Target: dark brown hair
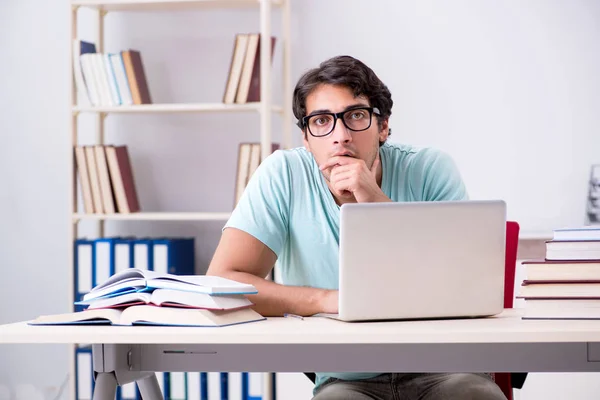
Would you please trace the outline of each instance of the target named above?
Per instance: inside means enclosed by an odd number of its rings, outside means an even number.
[[[300,78],[294,90],[292,107],[294,115],[298,120],[306,116],[306,99],[315,88],[322,84],[341,85],[349,88],[353,93],[355,97],[364,96],[368,99],[371,107],[377,107],[382,115],[377,116],[380,129],[383,121],[390,117],[393,103],[389,89],[377,76],[372,69],[359,60],[350,56],[345,55],[334,57],[322,62],[319,66],[308,71]],[[388,133],[391,134],[391,128]]]

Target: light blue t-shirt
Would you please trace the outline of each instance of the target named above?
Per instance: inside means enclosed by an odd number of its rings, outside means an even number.
[[[341,212],[312,154],[302,147],[289,150],[278,150],[263,161],[251,178],[237,206],[225,226],[240,229],[252,235],[269,247],[277,256],[277,265],[283,285],[304,286],[328,289],[338,289],[339,218]],[[386,143],[379,148],[382,168],[382,192],[395,202],[421,201],[463,200],[469,198],[459,172],[452,159],[443,152],[430,148],[420,149],[406,145]],[[372,378],[379,373],[317,373],[316,388],[329,377],[349,380]]]

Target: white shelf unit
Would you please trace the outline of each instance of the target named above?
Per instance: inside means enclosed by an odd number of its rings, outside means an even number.
[[[150,104],[142,105],[120,106],[100,107],[74,106],[72,109],[73,113],[102,113],[106,114],[113,113],[133,114],[152,113],[190,113],[219,112],[261,112],[261,103],[234,104],[212,103],[174,103],[172,104]],[[271,112],[283,114],[283,108],[280,106],[271,106]]]
[[[83,113],[92,113],[97,115],[96,130],[96,144],[104,144],[105,132],[104,118],[110,114],[208,113],[233,113],[256,112],[260,113],[260,130],[261,158],[265,158],[272,152],[271,117],[273,113],[280,114],[283,120],[281,148],[290,148],[292,126],[291,111],[292,107],[290,25],[290,0],[70,0],[71,42],[69,56],[70,73],[73,78],[73,40],[78,39],[78,9],[85,8],[97,10],[96,50],[100,53],[104,53],[104,19],[107,14],[113,12],[148,12],[247,8],[259,8],[260,32],[262,37],[271,37],[271,11],[273,7],[281,8],[281,35],[278,39],[279,46],[282,50],[282,89],[283,105],[272,105],[271,52],[269,40],[260,40],[260,50],[261,102],[245,104],[195,103],[149,104],[140,105],[105,107],[81,106],[77,104],[77,94],[74,79],[70,79],[70,96],[69,107],[71,115],[71,151],[78,145],[78,116]],[[69,209],[70,213],[70,247],[78,236],[78,223],[85,220],[97,222],[97,237],[104,236],[104,225],[106,221],[224,221],[228,219],[230,212],[143,212],[127,214],[87,214],[78,212],[76,167],[72,156],[69,163],[72,179]],[[69,346],[69,367],[70,377],[68,398],[75,400],[75,346]],[[271,400],[273,395],[270,390],[272,386],[271,374],[264,374],[264,400]],[[68,257],[70,268],[69,282],[74,285],[73,265],[74,264],[72,246]],[[69,292],[69,308],[73,308],[73,290]]]
[[[102,0],[98,1],[90,0],[73,0],[71,3],[73,7],[87,7],[109,12],[110,11],[165,11],[186,10],[201,9],[257,7],[263,3],[270,3],[266,6],[286,6],[286,0],[221,0]]]
[[[231,214],[229,213],[203,212],[138,212],[140,213],[122,214],[117,213],[111,214],[85,214],[77,213],[73,215],[73,223],[83,220],[108,221],[106,220],[135,221],[224,221],[228,219]]]

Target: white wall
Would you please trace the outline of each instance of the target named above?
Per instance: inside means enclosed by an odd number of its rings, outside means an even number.
[[[520,221],[524,230],[548,230],[556,225],[582,223],[589,163],[599,161],[594,152],[600,141],[593,131],[600,125],[595,110],[600,105],[597,44],[600,4],[593,0],[561,1],[423,1],[293,0],[293,80],[325,58],[344,53],[355,55],[371,66],[390,87],[395,101],[392,140],[439,147],[449,152],[458,162],[473,198],[501,197],[508,201],[509,217]],[[0,230],[0,324],[67,309],[68,287],[67,281],[68,230],[67,187],[69,183],[68,78],[69,25],[67,1],[5,0],[0,3],[0,129],[3,141],[0,150],[0,207],[2,219]],[[107,120],[107,142],[129,144],[141,201],[144,210],[227,211],[232,205],[237,142],[258,138],[258,115],[229,115],[110,116]],[[154,102],[219,101],[223,91],[235,32],[258,30],[256,10],[159,14],[116,14],[107,16],[107,52],[130,47],[141,50]],[[32,383],[49,394],[66,376],[66,349],[61,346],[3,346],[0,361],[0,384]],[[141,234],[187,234],[197,237],[197,269],[201,274],[207,266],[220,234],[221,223],[162,223],[108,224],[108,233]],[[574,398],[592,399],[597,390],[596,375],[568,375],[558,382],[552,375],[532,374],[520,395],[522,400]],[[309,396],[304,377],[285,375],[286,400]],[[82,38],[94,40],[94,20],[82,12],[80,23]],[[276,54],[274,70],[277,89],[281,53]],[[94,122],[88,117],[81,117],[82,131]],[[81,133],[82,144],[93,140],[93,135]],[[93,233],[93,226],[83,224],[82,232]],[[274,118],[274,128],[281,127],[279,118]]]
[[[297,7],[299,20],[304,20],[300,53],[294,58],[302,67],[315,64],[326,57],[341,53],[353,54],[367,62],[390,87],[395,104],[392,120],[393,140],[440,147],[450,153],[457,161],[473,198],[502,198],[507,201],[509,217],[518,220],[525,231],[550,230],[556,225],[582,224],[590,163],[600,162],[598,129],[600,116],[596,111],[600,105],[600,54],[594,51],[600,31],[600,4],[592,0],[479,1],[473,0],[433,1],[373,1],[365,3],[337,1],[303,1],[303,7]]]
[[[68,77],[67,68],[68,41],[58,39],[68,36],[68,8],[46,1],[0,1],[0,138],[0,296],[0,324],[34,317],[39,314],[67,311],[68,289],[66,260],[68,249],[66,238],[68,230],[68,183],[67,164],[70,153],[66,131],[68,119],[66,82]],[[0,384],[28,395],[27,387],[18,388],[19,384],[33,383],[43,393],[54,394],[66,377],[67,348],[63,346],[21,346],[2,346],[0,350]],[[35,400],[35,394],[27,397]]]

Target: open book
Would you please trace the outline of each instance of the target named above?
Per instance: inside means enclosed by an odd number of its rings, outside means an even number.
[[[140,292],[126,293],[110,297],[105,297],[84,301],[76,302],[77,305],[89,305],[88,310],[102,308],[112,308],[123,307],[141,304],[151,304],[159,306],[182,307],[218,310],[228,310],[252,306],[254,304],[243,295],[211,295],[207,294],[169,289],[155,289],[152,293],[146,292]]]
[[[123,310],[110,308],[86,310],[72,313],[40,316],[34,320],[28,322],[32,325],[92,325],[96,324],[111,325],[149,325],[172,326],[205,327],[218,327],[264,320],[266,318],[250,308],[223,311],[186,308],[160,307],[149,305],[138,305],[129,307]]]
[[[84,301],[131,292],[140,292],[151,291],[155,289],[171,289],[216,295],[223,294],[256,294],[257,290],[253,285],[242,283],[216,276],[196,275],[179,275],[160,273],[152,271],[133,268],[129,268],[113,275],[107,280],[101,284],[96,286],[89,292],[82,297]]]

